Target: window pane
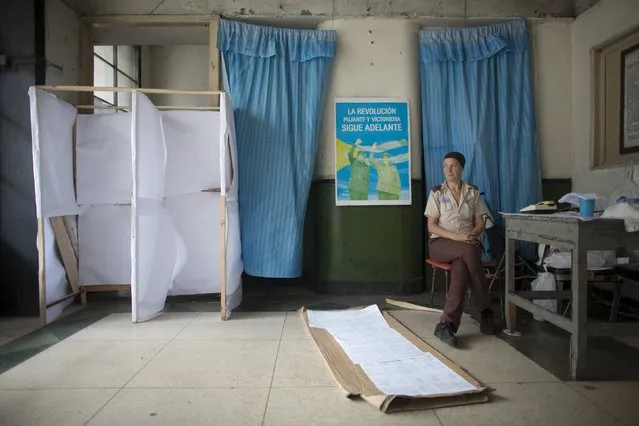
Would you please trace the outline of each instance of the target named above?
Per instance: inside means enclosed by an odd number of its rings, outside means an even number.
[[[136,84],[122,73],[118,72],[118,87],[124,87],[133,88],[137,87]],[[132,102],[132,93],[128,92],[118,92],[118,105],[130,106]]]
[[[103,58],[108,62],[112,64],[113,64],[114,60],[113,50],[113,46],[94,46],[94,52]]]
[[[117,52],[118,58],[117,65],[118,69],[130,76],[132,78],[137,80],[138,76],[138,66],[137,51],[136,47],[132,46],[117,46]]]
[[[114,83],[114,72],[113,68],[100,59],[94,56],[94,86],[99,87],[113,87]],[[114,103],[114,97],[112,92],[95,92],[95,96],[97,96],[109,102]]]

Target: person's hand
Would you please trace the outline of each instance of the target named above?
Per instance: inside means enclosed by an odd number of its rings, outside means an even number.
[[[362,142],[361,139],[357,139],[355,143],[356,147],[357,146],[361,145]]]
[[[372,146],[372,151],[375,151],[377,146],[377,143],[374,143]]]

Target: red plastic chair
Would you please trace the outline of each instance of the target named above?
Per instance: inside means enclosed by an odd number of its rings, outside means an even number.
[[[445,274],[445,294],[447,295],[449,284],[449,273],[452,269],[452,264],[439,262],[430,258],[426,259],[426,263],[432,267],[432,280],[430,292],[430,306],[433,307],[434,301],[434,292],[436,276],[437,270],[442,270]]]

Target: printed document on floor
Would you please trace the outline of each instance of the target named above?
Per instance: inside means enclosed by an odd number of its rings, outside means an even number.
[[[324,329],[333,336],[353,363],[359,364],[379,390],[390,395],[417,396],[426,396],[461,393],[475,390],[475,387],[430,353],[424,352],[414,345],[398,332],[391,328],[376,305],[372,305],[364,309],[356,310],[318,311],[308,310],[307,315],[310,327]]]

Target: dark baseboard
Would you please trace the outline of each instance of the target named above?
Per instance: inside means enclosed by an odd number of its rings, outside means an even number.
[[[311,284],[311,289],[320,294],[326,294],[343,296],[354,295],[397,295],[406,296],[419,294],[423,293],[425,289],[424,282],[424,277],[417,277],[410,280],[399,282],[395,281],[381,282],[345,282],[331,281],[315,282]]]

